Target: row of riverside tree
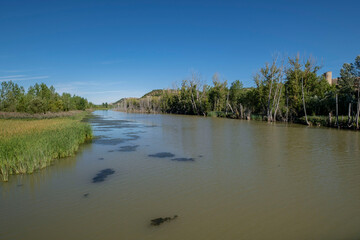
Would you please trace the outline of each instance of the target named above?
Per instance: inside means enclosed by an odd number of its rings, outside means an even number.
[[[85,98],[74,95],[68,93],[58,94],[53,86],[48,87],[45,83],[31,85],[26,93],[25,88],[11,81],[7,82],[1,82],[0,95],[0,111],[7,112],[14,112],[37,113],[58,112],[62,111],[79,110],[83,110],[90,108],[94,106],[93,104],[88,102]]]
[[[354,63],[345,63],[342,68],[336,84],[329,83],[323,74],[319,74],[320,67],[311,57],[304,59],[298,55],[282,61],[275,57],[271,63],[267,63],[254,76],[255,87],[244,88],[242,82],[237,80],[228,85],[227,80],[221,80],[219,74],[215,73],[212,79],[212,85],[204,84],[199,73],[193,72],[189,78],[182,81],[181,86],[174,89],[155,90],[156,94],[147,94],[141,98],[124,98],[114,104],[119,111],[129,111],[154,113],[158,112],[210,116],[216,116],[246,119],[259,119],[269,121],[301,122],[310,125],[324,125],[359,129],[359,123],[360,101],[359,97],[360,69],[360,55],[356,57]]]

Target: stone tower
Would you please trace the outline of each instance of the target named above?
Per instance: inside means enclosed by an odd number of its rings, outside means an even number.
[[[332,82],[332,73],[333,72],[329,71],[325,73],[324,74],[325,78],[331,86]]]

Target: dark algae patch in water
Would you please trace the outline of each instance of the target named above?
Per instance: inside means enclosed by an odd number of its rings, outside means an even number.
[[[107,129],[97,128],[99,129],[95,129],[94,132],[108,132],[113,131],[111,129]]]
[[[132,134],[128,134],[126,135],[130,138],[127,140],[136,140],[140,138],[140,136]]]
[[[125,139],[119,138],[99,138],[101,139],[97,139],[93,140],[93,143],[97,144],[106,145],[117,145],[126,141]]]
[[[96,144],[107,145],[117,145],[125,142],[130,141],[136,140],[140,138],[140,136],[130,134],[132,135],[127,135],[126,134],[127,138],[116,138],[100,137],[96,139],[95,138],[92,142]]]
[[[163,217],[152,219],[151,221],[151,225],[154,226],[158,226],[164,223],[165,222],[173,220],[177,218],[179,216],[175,215],[171,218],[172,217],[168,217],[162,218]]]
[[[97,174],[92,180],[93,183],[96,183],[105,181],[106,178],[110,175],[114,174],[116,172],[112,169],[109,168],[101,170],[98,174],[97,172]]]
[[[131,146],[125,146],[119,147],[121,148],[117,151],[124,152],[131,152],[136,151],[139,146],[140,145],[135,145]]]
[[[99,125],[98,129],[119,129],[134,128],[139,128],[139,126],[134,124],[125,124],[121,125]]]
[[[179,161],[183,162],[190,161],[195,161],[194,158],[174,158],[170,160],[175,161]]]
[[[150,157],[163,158],[167,158],[174,157],[175,155],[169,152],[161,152],[157,153],[148,155]]]
[[[157,153],[148,155],[149,157],[164,158],[171,158],[173,159],[170,160],[175,161],[186,162],[195,161],[195,159],[193,158],[186,158],[182,157],[178,158],[172,158],[174,157],[175,155],[169,152],[161,152]]]
[[[99,160],[104,160],[104,158],[102,157],[100,158],[97,159]]]
[[[134,135],[142,133],[146,133],[146,131],[132,131],[124,133],[130,135],[136,134]]]

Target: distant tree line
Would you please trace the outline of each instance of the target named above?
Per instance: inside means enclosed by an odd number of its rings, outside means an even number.
[[[34,85],[29,87],[28,91],[25,91],[24,87],[21,86],[11,81],[7,82],[1,82],[0,95],[0,111],[7,112],[14,112],[37,113],[58,112],[62,111],[79,110],[83,110],[96,106],[88,102],[85,98],[67,93],[58,94],[53,86],[48,87],[47,85],[43,83]]]
[[[204,84],[199,73],[193,72],[190,78],[182,81],[181,85],[175,89],[157,90],[138,99],[134,98],[122,99],[114,104],[120,111],[157,112],[208,116],[214,115],[218,116],[245,119],[257,118],[268,121],[282,121],[293,122],[302,121],[307,124],[317,124],[344,125],[359,128],[359,114],[360,108],[359,93],[360,71],[360,55],[356,57],[354,63],[345,63],[340,72],[340,77],[335,85],[329,84],[323,74],[319,74],[320,66],[311,58],[303,59],[298,55],[281,61],[276,57],[271,63],[267,63],[254,76],[255,87],[244,88],[242,82],[237,80],[228,85],[227,80],[221,80],[217,72],[212,78],[212,85]],[[339,116],[346,115],[346,122],[342,116],[339,121]]]

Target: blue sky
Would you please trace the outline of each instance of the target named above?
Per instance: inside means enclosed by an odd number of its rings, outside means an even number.
[[[72,1],[0,0],[0,82],[11,79],[26,87],[40,81],[53,86],[60,92],[64,91],[83,96],[96,103],[113,102],[123,97],[140,96],[153,89],[170,87],[188,77],[192,70],[200,72],[204,80],[210,83],[212,75],[217,72],[230,82],[239,79],[247,86],[253,86],[252,75],[277,53],[293,57],[297,53],[314,56],[323,67],[320,72],[333,71],[336,78],[343,63],[353,61],[356,56],[360,54],[360,1],[195,1],[112,1],[100,0]]]

